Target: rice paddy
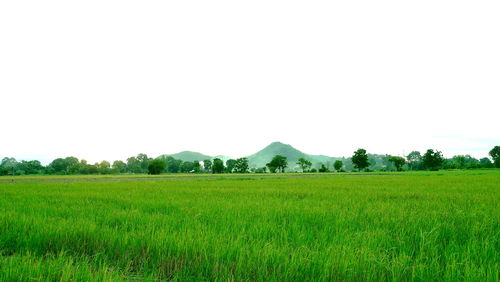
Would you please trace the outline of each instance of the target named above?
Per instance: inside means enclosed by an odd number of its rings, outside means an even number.
[[[473,171],[367,174],[318,174],[202,176],[122,176],[30,177],[0,178],[0,280],[85,281],[175,280],[182,281],[216,280],[253,281],[379,281],[383,280],[442,281],[498,281],[500,273],[500,170],[478,170]]]

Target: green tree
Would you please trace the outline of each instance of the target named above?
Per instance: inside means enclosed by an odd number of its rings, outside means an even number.
[[[194,166],[193,162],[188,161],[181,163],[181,172],[185,173],[189,173],[194,172]]]
[[[141,173],[142,171],[141,163],[140,162],[135,156],[127,158],[127,171],[133,173]]]
[[[196,173],[200,173],[201,171],[201,166],[199,161],[195,160],[194,162],[193,160],[193,172]]]
[[[482,167],[480,161],[474,158],[469,155],[457,155],[455,156],[454,156],[450,159],[446,160],[445,164],[445,168],[452,169],[469,169]]]
[[[107,174],[111,173],[111,166],[109,162],[105,160],[102,160],[98,165],[98,169],[100,174]]]
[[[302,172],[306,172],[309,171],[312,165],[312,162],[302,157],[298,159],[297,165],[299,165],[302,170]]]
[[[378,166],[373,166],[373,167],[377,168],[373,170],[389,171],[393,170],[397,170],[393,162],[390,161],[391,155],[386,155],[388,154],[381,156],[380,155],[378,159],[380,163],[380,165]],[[405,161],[406,163],[406,160]]]
[[[402,171],[402,168],[406,162],[405,158],[398,156],[390,156],[389,159],[389,161],[393,163],[396,168],[397,171]]]
[[[249,168],[248,158],[239,158],[235,160],[237,161],[236,162],[234,168],[234,172],[239,173],[247,173]]]
[[[212,161],[208,159],[203,161],[203,166],[206,173],[211,172],[212,170]]]
[[[360,171],[368,167],[370,164],[368,160],[368,156],[366,150],[361,148],[354,152],[354,153],[351,159],[354,166],[359,171]]]
[[[227,173],[232,173],[234,168],[236,164],[236,160],[232,159],[230,159],[226,161],[226,167],[225,169]]]
[[[167,165],[167,167],[166,169],[168,173],[177,173],[181,171],[181,167],[183,163],[182,160],[179,160],[174,158],[170,156],[169,156],[164,159]]]
[[[322,173],[327,172],[329,172],[329,169],[323,164],[321,164],[321,166],[318,170],[318,172]]]
[[[457,156],[453,156],[451,160],[448,161],[449,165],[448,164],[448,168],[462,169],[465,168],[466,163],[465,156],[461,155],[455,155]]]
[[[99,168],[97,163],[96,163],[92,165],[88,165],[87,167],[88,169],[88,173],[91,174],[97,174],[99,172]]]
[[[79,168],[78,173],[81,174],[89,174],[89,170],[87,161],[85,159],[81,159],[79,164]]]
[[[491,151],[490,149],[489,155],[492,157],[495,167],[500,168],[500,146],[495,146]]]
[[[368,166],[365,171],[374,170],[372,171],[379,170],[383,167],[382,166],[377,164],[377,157],[373,155],[368,155]],[[383,159],[380,161],[383,162]]]
[[[214,158],[216,159],[213,159],[212,168],[212,173],[223,173],[224,169],[224,164],[222,160],[218,158]]]
[[[38,160],[34,160],[28,161],[23,160],[19,162],[18,162],[15,168],[15,174],[21,175],[24,174],[39,174],[43,172],[44,168]]]
[[[441,152],[436,150],[435,152],[433,149],[428,149],[424,155],[422,159],[423,164],[426,169],[434,171],[439,170],[439,169],[442,165],[444,161],[444,159]]]
[[[420,152],[416,151],[413,151],[406,156],[408,162],[408,166],[410,169],[411,170],[417,170],[421,168],[422,157]]]
[[[76,174],[78,173],[80,168],[80,164],[78,158],[70,156],[71,157],[67,157],[63,160],[66,162],[66,168],[67,166],[66,173],[67,174]]]
[[[55,158],[49,165],[49,166],[54,173],[57,174],[66,174],[67,172],[68,165],[64,158]]]
[[[148,173],[152,175],[158,175],[163,171],[164,171],[167,165],[164,159],[158,158],[148,161]]]
[[[259,167],[261,168],[256,168],[255,171],[255,173],[267,173],[267,167]]]
[[[267,164],[266,165],[269,169],[271,173],[281,172],[283,173],[284,172],[286,167],[287,167],[287,158],[283,156],[279,155],[277,155]]]
[[[125,173],[127,168],[127,164],[120,160],[115,160],[112,165],[112,172],[115,173]]]
[[[480,168],[481,166],[480,161],[477,159],[469,155],[465,155],[465,161],[466,165],[465,165],[467,169]]]
[[[482,168],[492,168],[493,166],[493,164],[489,158],[481,158],[480,160],[480,164]]]
[[[343,163],[341,160],[336,160],[334,163],[334,168],[337,172],[341,172],[342,171]]]
[[[146,154],[142,153],[139,153],[136,158],[137,160],[140,164],[141,170],[142,173],[146,173],[148,170],[148,166],[150,159]]]

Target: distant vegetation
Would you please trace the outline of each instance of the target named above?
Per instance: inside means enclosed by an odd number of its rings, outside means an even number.
[[[74,157],[59,158],[54,160],[46,166],[35,160],[28,161],[24,160],[18,161],[14,158],[4,157],[0,164],[0,175],[23,175],[44,174],[49,175],[56,174],[60,175],[81,174],[120,174],[124,173],[133,174],[190,173],[247,173],[312,172],[376,171],[428,170],[451,169],[500,168],[500,146],[495,146],[489,153],[491,159],[486,157],[479,160],[468,155],[457,155],[446,160],[440,151],[432,149],[427,150],[423,155],[419,151],[414,151],[405,156],[398,156],[369,154],[366,150],[361,148],[355,151],[350,158],[338,158],[319,155],[308,155],[286,144],[275,142],[251,156],[235,159],[222,156],[213,157],[199,153],[186,151],[171,155],[162,155],[156,158],[151,158],[145,154],[130,157],[125,161],[117,160],[112,163],[105,160],[98,163],[90,164],[85,160]]]

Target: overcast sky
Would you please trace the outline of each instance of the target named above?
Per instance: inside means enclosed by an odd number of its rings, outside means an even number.
[[[154,157],[160,154],[191,150],[213,155],[221,154],[238,157],[254,153],[275,140],[287,143],[307,153],[349,157],[359,146],[371,153],[408,154],[411,150],[440,149],[446,157],[461,153],[483,158],[493,146],[500,145],[500,1],[289,1],[4,1],[0,2],[0,157],[11,156],[21,159],[40,159],[46,163],[54,158],[72,155],[92,161],[123,159],[141,152]]]

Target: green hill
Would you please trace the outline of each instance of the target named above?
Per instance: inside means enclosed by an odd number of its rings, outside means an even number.
[[[310,155],[302,152],[296,149],[290,145],[279,142],[274,142],[269,145],[255,154],[248,156],[250,167],[264,167],[273,157],[277,155],[281,155],[287,157],[288,163],[288,169],[293,171],[296,167],[296,163],[299,158],[304,158],[312,162],[314,167],[318,166],[321,163],[330,163],[340,158],[335,158],[322,155]]]
[[[326,165],[329,169],[333,169],[333,163],[337,160],[342,160],[345,170],[350,171],[353,169],[350,158],[346,158],[332,157],[324,155],[313,155],[307,154],[296,149],[290,145],[279,142],[274,142],[263,149],[247,157],[251,168],[261,168],[271,161],[274,156],[279,155],[287,157],[288,163],[287,171],[300,171],[298,165],[296,164],[299,158],[304,158],[312,162],[312,168],[318,169],[322,164]],[[183,161],[202,161],[208,159],[220,158],[225,162],[230,158],[222,155],[216,156],[211,156],[202,154],[197,152],[188,151],[184,151],[175,154],[163,155],[164,156],[170,156]],[[388,160],[388,156],[373,154],[368,154],[370,163],[370,169],[375,170],[394,169],[392,164]]]
[[[207,159],[211,159],[210,160],[214,157],[195,152],[189,151],[183,151],[175,154],[165,155],[163,156],[170,156],[176,159],[180,159],[180,160],[189,162],[196,161],[202,161]]]

